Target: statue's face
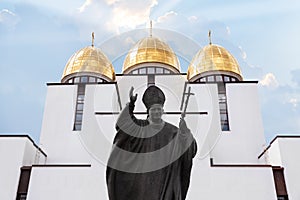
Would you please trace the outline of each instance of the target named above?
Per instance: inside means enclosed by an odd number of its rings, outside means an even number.
[[[163,114],[163,106],[160,104],[155,104],[151,106],[149,110],[149,117],[152,121],[156,121],[161,120],[161,118]]]

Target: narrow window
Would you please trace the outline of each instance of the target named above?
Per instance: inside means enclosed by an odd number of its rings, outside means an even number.
[[[96,78],[94,77],[89,77],[89,82],[92,83],[96,82]]]
[[[141,68],[140,70],[139,68],[139,73],[142,74],[146,74],[146,68]]]
[[[216,82],[222,82],[223,80],[221,75],[217,75],[216,78]]]
[[[80,131],[82,126],[83,112],[84,105],[85,91],[85,84],[80,84],[78,85],[77,94],[76,105],[75,116],[73,128],[74,131]]]
[[[164,74],[170,74],[170,71],[166,69],[164,69]]]
[[[75,77],[74,82],[75,83],[79,83],[80,81],[80,77]]]
[[[209,76],[207,81],[210,82],[214,82],[214,76]]]
[[[278,200],[288,200],[288,196],[285,182],[284,173],[284,168],[280,167],[273,167],[273,174],[275,185],[277,197]]]
[[[224,131],[228,131],[230,130],[229,123],[228,115],[227,102],[226,88],[225,83],[221,82],[218,82],[218,88],[219,104],[220,114],[221,130]]]
[[[155,68],[151,67],[148,67],[147,71],[148,69],[148,74],[154,74],[155,72]]]
[[[224,82],[230,82],[230,77],[226,76],[224,76]]]
[[[30,178],[31,171],[31,167],[23,167],[22,166],[19,180],[19,184],[18,187],[16,200],[26,200],[27,196],[28,189]]]
[[[103,80],[99,78],[97,78],[97,83],[99,83],[103,82]]]
[[[87,83],[88,81],[88,77],[84,76],[82,77],[81,78],[81,82],[83,83]]]
[[[156,69],[156,73],[159,74],[163,74],[163,68],[157,67]]]
[[[155,75],[153,74],[149,74],[148,77],[148,86],[155,85]]]

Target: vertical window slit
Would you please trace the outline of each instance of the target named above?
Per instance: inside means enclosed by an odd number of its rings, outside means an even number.
[[[19,183],[18,187],[16,200],[26,200],[28,191],[29,181],[30,181],[31,167],[23,167],[22,166],[19,181]]]
[[[226,87],[224,82],[218,82],[218,90],[219,104],[220,114],[221,130],[224,131],[228,131],[230,130],[229,123],[228,115],[227,100]]]
[[[78,84],[77,94],[76,101],[76,106],[74,123],[73,130],[76,131],[80,131],[82,127],[83,111],[84,104],[85,90],[85,84]]]

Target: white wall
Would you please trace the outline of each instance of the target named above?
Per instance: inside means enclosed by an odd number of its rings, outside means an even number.
[[[78,135],[81,143],[80,145],[84,147],[84,151],[88,153],[91,158],[95,161],[106,165],[112,146],[112,142],[116,132],[115,127],[115,123],[118,115],[95,115],[95,112],[120,112],[116,87],[114,84],[106,84],[102,85],[88,85],[86,89],[85,103],[83,120],[83,124],[82,131],[78,132]]]
[[[135,106],[135,111],[141,112],[145,111],[145,107],[142,102],[142,96],[147,87],[147,76],[117,76],[117,82],[120,94],[121,101],[122,103],[122,107],[124,107],[129,101],[129,92],[131,87],[133,86],[134,88],[134,94],[136,93],[138,94],[138,98],[136,103]]]
[[[77,85],[55,85],[53,86],[48,86],[43,119],[40,138],[40,144],[48,156],[47,162],[58,162],[66,158],[65,162],[79,162],[73,157],[67,155],[73,154],[77,154],[80,158],[80,153],[76,149],[73,143],[79,144],[76,134],[72,132],[73,128],[75,110],[77,90]]]
[[[202,199],[217,200],[221,199],[240,200],[272,200],[276,199],[275,186],[273,180],[272,167],[211,167],[209,164],[209,159],[203,160],[195,159],[194,163],[190,190],[189,190],[187,199],[191,200]]]
[[[257,156],[261,153],[264,142],[263,130],[261,121],[257,90],[257,85],[250,83],[233,83],[227,85],[228,106],[229,112],[230,132],[221,132],[217,87],[217,84],[188,84],[195,95],[191,96],[187,111],[200,112],[208,112],[208,115],[186,115],[187,123],[198,143],[198,151],[193,169],[192,182],[188,198],[192,200],[203,196],[207,199],[219,199],[223,196],[233,199],[248,199],[256,197],[260,199],[274,199],[274,184],[270,168],[230,168],[210,167],[209,162],[210,155],[214,158],[215,164],[230,164],[239,163],[254,164],[258,163]],[[65,198],[67,194],[72,196],[74,188],[82,188],[82,190],[75,190],[74,199],[81,197],[90,188],[96,199],[99,194],[106,194],[105,167],[111,148],[113,139],[115,135],[115,123],[118,115],[95,115],[95,112],[119,112],[119,107],[116,88],[114,84],[95,84],[86,86],[82,131],[72,131],[74,119],[77,89],[75,85],[59,85],[49,86],[47,96],[41,136],[41,143],[43,148],[48,155],[47,164],[92,164],[92,168],[34,168],[30,190],[29,199],[38,199],[44,194],[66,187],[65,189],[57,194],[51,194],[49,198]],[[166,94],[165,112],[179,112],[185,82],[181,75],[177,76],[156,76],[156,83]],[[146,110],[142,102],[142,96],[147,86],[147,76],[122,76],[117,78],[121,101],[123,108],[129,99],[128,93],[131,86],[135,87],[134,93],[138,93],[135,111],[142,112]],[[180,115],[165,115],[163,119],[178,126]],[[93,185],[81,186],[82,180],[93,183]],[[63,183],[68,186],[61,186],[59,182]],[[56,181],[56,185],[48,184]],[[95,186],[99,190],[94,192]],[[146,116],[136,116],[142,118]],[[35,188],[40,188],[36,192]]]
[[[70,199],[74,200],[93,199],[108,199],[107,196],[106,189],[103,184],[101,179],[103,178],[102,171],[96,170],[91,167],[81,167],[32,167],[31,178],[27,198],[29,200],[36,200],[40,199],[47,200],[63,200]]]
[[[164,106],[164,110],[168,112],[169,111],[179,111],[181,103],[182,97],[182,95],[184,91],[184,87],[186,80],[185,76],[181,75],[157,75],[155,78],[155,85],[159,87],[164,93],[166,97],[166,100]]]
[[[280,147],[279,142],[280,141],[276,140],[270,146],[271,148],[264,153],[261,159],[263,159],[267,161],[267,164],[270,164],[274,166],[282,166],[283,164],[282,165],[281,151]]]
[[[1,160],[0,181],[0,186],[1,190],[0,195],[0,199],[15,199],[17,191],[19,179],[20,171],[20,167],[22,166],[24,150],[26,143],[26,139],[24,138],[1,138],[0,141],[0,156]]]
[[[209,156],[204,159],[194,159],[194,163],[191,177],[191,181],[187,199],[192,200],[204,199],[217,200],[221,199],[244,200],[250,200],[254,199],[261,200],[272,200],[276,199],[275,189],[271,167],[211,167],[209,163]],[[105,166],[101,166],[99,163],[95,163],[90,167],[62,167],[58,166],[54,167],[32,167],[31,177],[27,199],[32,200],[41,199],[45,200],[58,199],[56,200],[73,199],[77,200],[86,199],[99,199],[108,200],[105,178]]]
[[[0,157],[1,161],[0,170],[0,199],[2,200],[15,199],[16,197],[19,182],[20,170],[21,166],[30,166],[33,164],[40,164],[36,161],[35,163],[36,149],[31,141],[26,137],[11,137],[0,137]],[[41,153],[41,162],[45,159]]]
[[[299,191],[300,185],[300,172],[299,174],[300,164],[299,154],[300,150],[300,137],[281,137],[279,136],[271,145],[268,151],[269,153],[270,160],[272,165],[276,165],[280,164],[284,169],[284,173],[287,189],[288,195],[290,200],[296,200],[300,199],[300,189]],[[279,157],[278,155],[279,152]]]
[[[77,85],[55,85],[53,86],[48,86],[46,101],[40,139],[40,143],[45,152],[47,152],[48,157],[47,159],[47,163],[55,163],[53,164],[62,163],[75,163],[77,164],[84,163],[82,164],[91,163],[91,158],[86,151],[81,143],[80,132],[82,131],[73,131],[74,118],[75,114],[76,99],[77,95]],[[89,121],[89,118],[95,118],[94,110],[92,113],[87,113],[85,108],[91,106],[94,108],[94,104],[90,105],[85,102],[84,107],[83,122],[82,129],[83,131],[87,123],[84,121]]]
[[[265,141],[261,116],[257,87],[257,83],[229,83],[231,84],[226,84],[228,112],[230,131],[223,131],[222,135],[218,144],[214,150],[212,155],[215,159],[215,163],[259,163],[258,157],[263,150],[265,145]]]

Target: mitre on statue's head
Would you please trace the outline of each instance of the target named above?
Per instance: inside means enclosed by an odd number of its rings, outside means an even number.
[[[162,90],[156,86],[152,85],[153,86],[149,86],[144,93],[143,96],[142,100],[147,109],[148,111],[150,107],[155,104],[161,104],[163,107],[165,100],[165,96]]]

